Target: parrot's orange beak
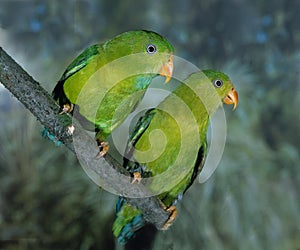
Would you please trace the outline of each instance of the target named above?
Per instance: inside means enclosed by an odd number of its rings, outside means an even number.
[[[223,99],[225,100],[223,100],[225,104],[231,105],[232,104],[234,105],[233,109],[234,111],[238,104],[238,94],[234,88],[233,86],[232,88],[225,98]]]
[[[162,66],[159,72],[160,75],[166,77],[165,82],[166,83],[168,83],[170,80],[172,76],[173,72],[173,55],[171,55],[168,61],[164,64]]]

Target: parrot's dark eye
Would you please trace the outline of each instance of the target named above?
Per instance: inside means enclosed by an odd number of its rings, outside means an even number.
[[[151,44],[149,44],[146,49],[148,54],[152,54],[156,52],[157,50],[155,45]]]
[[[219,88],[223,85],[223,81],[219,79],[216,79],[216,81],[215,79],[213,83],[215,87]]]

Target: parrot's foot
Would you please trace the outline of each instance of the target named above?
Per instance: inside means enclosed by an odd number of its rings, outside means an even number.
[[[70,136],[73,135],[74,131],[75,131],[75,127],[73,125],[69,125],[67,128],[67,132]]]
[[[135,182],[139,184],[141,182],[142,178],[141,173],[139,172],[134,172],[133,174],[133,178],[131,182],[131,184],[134,184]]]
[[[164,209],[167,211],[171,213],[168,220],[164,225],[162,228],[162,230],[166,230],[171,226],[178,214],[177,209],[175,206],[169,206],[171,207]]]
[[[109,148],[109,143],[107,142],[99,142],[98,140],[98,147],[100,148],[100,152],[97,154],[96,158],[99,158],[104,157],[107,152],[108,152]]]
[[[74,107],[74,105],[72,104],[64,104],[63,107],[62,112],[59,113],[62,114],[73,112],[72,111]]]

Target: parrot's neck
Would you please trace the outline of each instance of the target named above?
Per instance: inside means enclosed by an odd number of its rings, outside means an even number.
[[[210,118],[217,109],[222,102],[217,94],[212,88],[208,88],[207,82],[202,83],[201,81],[194,85],[190,85],[183,84],[178,87],[174,92],[178,97],[186,103],[193,114],[195,118],[198,125],[199,133],[201,141],[206,139],[207,132]]]

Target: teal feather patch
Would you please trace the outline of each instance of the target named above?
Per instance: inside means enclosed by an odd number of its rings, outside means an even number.
[[[57,146],[62,146],[63,143],[54,135],[49,132],[46,128],[44,128],[41,133],[42,135],[42,137],[46,138],[53,142],[55,142],[53,143]]]

